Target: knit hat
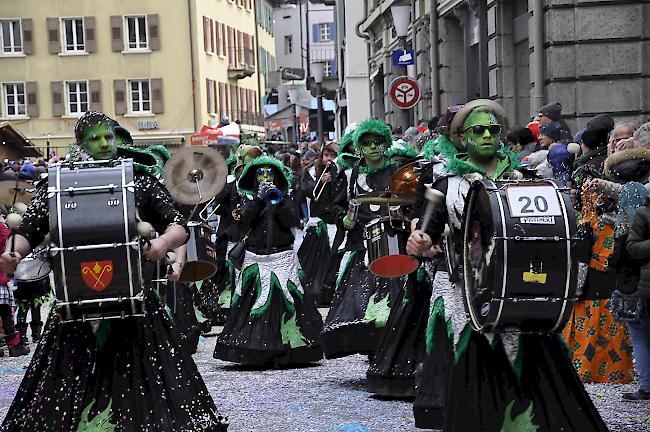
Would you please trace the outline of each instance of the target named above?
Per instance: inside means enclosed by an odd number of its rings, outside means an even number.
[[[574,137],[574,141],[579,144],[582,140],[583,135],[587,128],[582,128],[576,133]]]
[[[539,123],[535,122],[529,122],[526,127],[528,129],[532,132],[534,140],[535,141],[539,140],[538,139],[539,127]]]
[[[599,114],[588,121],[587,125],[587,129],[604,129],[608,131],[606,132],[611,132],[614,128],[614,124],[615,124],[614,120],[610,115],[606,114]]]
[[[302,155],[303,158],[308,158],[310,159],[316,156],[316,153],[311,149],[307,149]]]
[[[550,138],[555,142],[559,141],[561,134],[562,127],[559,122],[554,121],[540,127],[539,128],[538,135],[544,135]]]
[[[540,113],[548,117],[554,121],[559,121],[562,117],[562,107],[560,103],[556,102],[545,105],[540,108],[539,113]]]

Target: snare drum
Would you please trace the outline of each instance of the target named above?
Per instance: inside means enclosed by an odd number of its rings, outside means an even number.
[[[188,227],[190,234],[187,244],[187,258],[179,279],[180,282],[193,282],[208,279],[216,273],[217,269],[215,243],[213,238],[214,232],[212,228],[205,223],[195,222],[188,222]]]
[[[577,257],[573,252],[576,223],[568,191],[559,188],[554,180],[536,181],[502,181],[478,180],[473,183],[467,195],[463,220],[463,265],[465,305],[474,328],[479,331],[491,332],[513,328],[526,332],[560,332],[570,316],[576,298],[577,278]]]
[[[135,187],[132,160],[127,160],[101,161],[53,164],[48,168],[51,248],[54,266],[56,303],[65,321],[96,320],[143,315],[143,285],[140,258],[140,244],[136,228]]]
[[[410,232],[410,225],[406,219],[396,219],[389,217],[383,217],[372,220],[364,228],[364,242],[368,253],[369,263],[369,270],[375,275],[381,277],[401,277],[413,272],[419,267],[419,261],[406,253],[406,245]]]
[[[49,261],[42,254],[36,253],[31,253],[19,262],[14,273],[14,279],[18,282],[24,283],[37,282],[48,279],[51,271],[51,266]]]

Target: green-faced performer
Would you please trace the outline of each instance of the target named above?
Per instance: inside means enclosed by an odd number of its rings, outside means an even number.
[[[357,206],[357,198],[374,193],[382,193],[389,188],[392,176],[398,168],[385,154],[392,144],[391,129],[384,123],[377,120],[365,120],[353,132],[354,147],[362,157],[352,168],[344,171],[344,175],[339,177],[335,202],[337,209],[337,225],[347,231],[344,255],[341,262],[332,305],[327,316],[321,340],[326,357],[333,358],[359,353],[373,353],[376,349],[390,313],[390,305],[403,285],[399,279],[379,278],[370,273],[365,262],[366,251],[363,239],[363,229],[366,224],[374,219],[388,215],[388,205],[367,202]]]
[[[47,320],[41,340],[0,429],[4,431],[27,431],[154,430],[171,432],[181,430],[204,431],[226,431],[227,421],[220,416],[191,356],[180,348],[173,325],[156,294],[146,284],[143,291],[144,315],[129,316],[119,319],[65,322],[57,307],[53,308]],[[187,238],[182,216],[176,209],[168,193],[153,176],[139,170],[134,170],[133,192],[137,213],[142,220],[151,224],[161,235],[144,248],[143,255],[150,260],[161,260],[168,250],[181,246]],[[37,190],[18,228],[11,233],[16,242],[8,241],[6,250],[0,257],[0,266],[4,272],[13,272],[18,262],[37,245],[41,244],[50,231],[50,202],[47,180]],[[69,156],[73,161],[102,161],[118,158],[113,120],[101,113],[89,112],[80,117],[75,128],[76,143],[72,146]],[[96,193],[98,209],[83,207],[88,227],[88,244],[93,244],[93,223],[102,218],[101,209],[102,195]],[[77,167],[80,188],[100,163]],[[79,286],[68,292],[75,294],[89,288]],[[113,284],[126,283],[125,278],[111,278]],[[97,260],[97,255],[88,255],[88,261]],[[65,274],[56,274],[55,279],[67,278]],[[115,242],[122,241],[116,231]],[[72,265],[65,270],[75,271]]]
[[[514,154],[501,150],[500,131],[507,129],[507,119],[503,107],[490,100],[475,100],[465,105],[454,117],[452,128],[458,135],[465,151],[450,159],[446,167],[448,174],[436,180],[432,186],[442,198],[435,203],[425,232],[416,229],[409,239],[406,250],[413,255],[423,254],[441,239],[447,224],[449,228],[447,265],[438,269],[433,281],[432,310],[426,334],[426,355],[417,386],[414,412],[417,426],[452,431],[540,431],[579,430],[602,431],[607,430],[578,377],[574,369],[560,334],[522,334],[513,327],[512,332],[485,334],[473,330],[464,306],[463,290],[455,286],[451,281],[463,281],[456,262],[463,256],[463,233],[462,218],[466,196],[472,181],[483,178],[493,179],[520,178]]]

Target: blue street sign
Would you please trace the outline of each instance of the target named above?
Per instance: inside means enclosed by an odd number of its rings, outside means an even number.
[[[395,66],[406,66],[415,64],[415,57],[416,57],[414,49],[408,49],[404,50],[400,49],[392,52],[392,64]]]

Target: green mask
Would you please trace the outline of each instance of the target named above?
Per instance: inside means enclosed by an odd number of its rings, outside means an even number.
[[[463,125],[463,130],[462,139],[467,149],[470,160],[479,161],[486,161],[490,160],[496,155],[498,148],[498,138],[501,128],[498,119],[491,113],[474,110],[470,114],[466,119]]]
[[[385,139],[381,136],[371,133],[367,133],[360,137],[360,144],[362,156],[366,159],[366,161],[375,163],[380,161],[384,158],[385,144]]]
[[[81,146],[97,160],[106,160],[114,158],[117,153],[117,148],[113,131],[106,123],[99,123],[85,129],[82,133],[82,139]]]
[[[265,183],[275,183],[275,178],[274,169],[268,165],[263,165],[265,166],[260,166],[256,168],[256,174],[257,184]]]

